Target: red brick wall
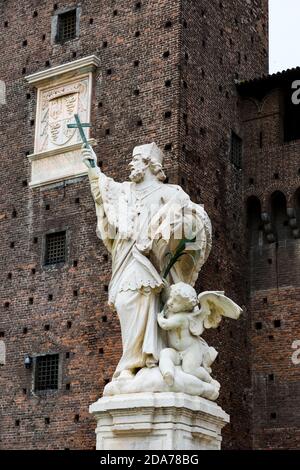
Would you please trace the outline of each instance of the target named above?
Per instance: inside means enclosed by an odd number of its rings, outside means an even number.
[[[235,86],[235,80],[255,77],[267,71],[267,8],[263,12],[260,2],[252,2],[248,5],[243,2],[203,2],[185,2],[182,16],[185,21],[182,33],[181,70],[181,123],[180,132],[182,151],[180,157],[180,175],[187,191],[198,201],[203,203],[212,220],[213,228],[213,248],[208,262],[199,276],[199,288],[225,290],[226,294],[242,306],[246,304],[246,261],[243,234],[243,186],[242,171],[235,168],[229,160],[231,130],[242,136],[238,95]],[[224,448],[249,448],[251,444],[250,430],[251,390],[248,332],[249,325],[247,308],[243,315],[239,322],[223,321],[218,331],[214,330],[207,335],[210,341],[219,351],[219,358],[214,370],[216,377],[222,384],[219,402],[231,416],[231,424],[224,429]]]
[[[88,413],[88,405],[100,397],[106,379],[111,377],[121,352],[120,332],[117,318],[106,308],[107,296],[105,289],[110,277],[110,261],[102,244],[95,236],[96,218],[87,180],[83,178],[55,186],[32,190],[26,185],[30,178],[30,169],[26,154],[33,151],[36,93],[25,81],[24,76],[46,68],[46,61],[54,66],[92,54],[98,55],[101,62],[92,110],[93,134],[99,143],[96,150],[104,172],[120,180],[127,177],[131,151],[134,145],[155,140],[162,148],[172,143],[171,150],[166,150],[166,170],[170,182],[181,183],[196,202],[204,202],[214,226],[214,248],[207,266],[200,277],[201,288],[222,288],[240,304],[245,304],[243,243],[240,236],[243,212],[241,175],[228,161],[230,130],[241,132],[234,79],[253,77],[266,71],[267,27],[266,2],[252,1],[248,7],[243,1],[225,2],[222,9],[218,1],[206,2],[142,0],[140,9],[135,10],[135,1],[86,1],[81,4],[80,37],[63,45],[52,45],[50,39],[53,2],[28,0],[22,2],[11,0],[0,4],[2,52],[0,78],[7,84],[7,105],[0,106],[0,139],[1,165],[0,218],[2,241],[0,248],[1,269],[0,298],[0,326],[7,348],[7,364],[0,369],[0,448],[81,449],[95,446],[94,423]],[[220,332],[215,331],[210,336],[212,344],[221,350],[215,375],[222,383],[221,403],[233,419],[225,431],[225,448],[250,447],[249,399],[250,381],[246,310],[243,320],[235,324],[224,321]],[[32,372],[23,368],[25,354],[34,355],[57,351],[61,358],[60,390],[37,397],[31,392]],[[67,263],[60,269],[44,269],[42,248],[45,232],[53,229],[67,229],[69,242]],[[74,4],[72,0],[57,3],[59,9]],[[165,118],[165,111],[172,111],[171,118]],[[49,331],[43,330],[46,324],[51,326]],[[166,80],[171,80],[171,87],[166,86]],[[79,296],[72,296],[76,288]],[[167,50],[170,56],[162,57]],[[106,314],[107,322],[101,320]]]
[[[163,149],[166,144],[172,143],[172,150],[167,152],[166,168],[171,182],[176,172],[178,114],[179,8],[176,2],[160,1],[142,2],[141,10],[135,10],[135,1],[118,1],[118,15],[114,16],[115,2],[99,1],[83,1],[80,25],[80,38],[61,45],[51,45],[50,35],[53,4],[45,1],[11,1],[0,4],[2,46],[1,77],[7,83],[7,105],[0,107],[1,137],[1,177],[2,183],[0,209],[2,242],[0,250],[1,262],[1,307],[0,328],[7,346],[7,364],[1,367],[0,385],[1,391],[0,448],[91,448],[95,445],[94,422],[88,413],[88,406],[101,396],[104,381],[111,377],[121,353],[120,331],[117,319],[106,307],[107,295],[105,289],[110,277],[110,260],[105,258],[106,250],[95,234],[96,218],[87,178],[82,178],[72,183],[32,190],[22,182],[29,181],[30,169],[25,153],[33,150],[34,128],[29,121],[35,119],[36,93],[26,83],[24,76],[45,68],[46,59],[53,66],[73,60],[91,54],[96,54],[101,62],[92,110],[93,133],[99,144],[96,150],[103,169],[109,175],[121,180],[127,177],[131,151],[134,145],[155,140]],[[44,398],[36,397],[30,392],[32,373],[24,368],[23,362],[26,354],[33,355],[48,352],[60,352],[62,365],[62,377],[59,391],[47,394]],[[67,263],[60,269],[43,269],[42,244],[45,232],[53,229],[67,229],[69,242]],[[165,110],[172,110],[173,114],[169,120],[164,119]],[[59,8],[75,4],[70,1],[58,3]],[[166,79],[172,79],[172,86],[168,89],[165,84]],[[50,332],[44,331],[44,324],[50,324]],[[164,59],[163,52],[170,50],[170,56]],[[171,19],[171,28],[165,28],[165,23]],[[73,297],[73,289],[78,289],[78,297]],[[76,414],[80,416],[78,424],[73,421]],[[22,47],[22,41],[27,39],[28,47]],[[10,248],[10,241],[15,241],[15,249]],[[53,294],[53,301],[48,302],[48,294]],[[50,424],[45,425],[45,417],[50,417]],[[71,330],[67,328],[67,320],[72,322]],[[11,302],[8,309],[3,306],[6,301]],[[70,391],[66,391],[66,383],[71,383]],[[135,88],[140,90],[139,97],[134,94]],[[73,267],[73,260],[78,260],[78,267]],[[28,327],[28,334],[23,334],[23,327]],[[35,19],[31,16],[36,9],[38,15]],[[29,305],[28,298],[33,297],[33,305]],[[31,268],[36,268],[36,275],[31,274]],[[18,217],[11,217],[15,208]],[[12,279],[7,279],[8,272],[12,272]],[[102,322],[103,315],[107,315],[107,322]],[[65,359],[66,352],[70,352],[70,359]],[[16,419],[20,419],[20,426],[15,426]],[[8,21],[8,26],[4,29],[3,21]],[[135,31],[140,31],[140,37],[135,37]],[[136,126],[140,118],[143,126]],[[38,243],[33,243],[34,237],[38,237]],[[110,129],[110,135],[105,134],[106,129]],[[113,72],[107,76],[108,68]],[[105,351],[99,355],[100,347]],[[133,65],[139,59],[139,66]]]
[[[299,300],[300,279],[299,275],[300,241],[294,237],[286,209],[278,221],[278,242],[268,243],[265,232],[261,231],[260,243],[255,243],[249,246],[250,278],[250,291],[248,308],[250,321],[249,338],[251,346],[251,370],[253,389],[253,447],[257,449],[292,449],[299,448],[300,442],[299,419],[300,366],[292,362],[293,342],[300,339]],[[283,89],[288,85],[284,84],[281,88],[269,89],[260,100],[249,94],[249,99],[245,99],[242,105],[244,148],[244,175],[245,201],[251,196],[255,196],[260,202],[262,212],[270,215],[273,233],[275,229],[275,221],[272,212],[271,196],[276,191],[280,191],[285,196],[288,208],[296,208],[295,194],[300,185],[299,166],[299,140],[288,143],[283,142]],[[262,142],[260,136],[261,131],[263,136]]]

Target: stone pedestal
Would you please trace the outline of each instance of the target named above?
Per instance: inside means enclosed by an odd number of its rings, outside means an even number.
[[[96,450],[219,450],[221,446],[221,430],[229,421],[229,416],[215,403],[206,399],[181,393],[165,392],[167,393],[140,393],[103,397],[90,406],[90,411],[95,417],[97,421],[96,435],[97,439]]]

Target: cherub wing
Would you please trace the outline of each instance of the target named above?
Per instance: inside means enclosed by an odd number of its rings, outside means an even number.
[[[198,299],[201,308],[200,311],[204,317],[203,325],[205,329],[213,328],[217,328],[223,316],[234,319],[238,319],[242,312],[242,309],[234,302],[230,299],[224,295],[224,292],[216,291],[207,291],[199,294]]]

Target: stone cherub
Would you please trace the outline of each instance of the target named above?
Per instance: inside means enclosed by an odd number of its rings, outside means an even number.
[[[158,314],[157,320],[160,327],[168,332],[167,337],[168,347],[162,350],[160,354],[159,365],[160,370],[166,383],[170,386],[174,385],[175,375],[175,366],[181,366],[183,372],[194,376],[202,381],[214,385],[219,389],[219,385],[211,376],[211,366],[218,354],[216,350],[208,345],[201,336],[205,329],[212,328],[216,328],[219,324],[223,316],[235,319],[238,319],[242,311],[240,307],[227,297],[221,292],[210,291],[201,293],[198,297],[194,288],[190,285],[182,282],[178,282],[170,287],[169,292],[169,297],[162,312]],[[198,303],[201,307],[199,310]]]

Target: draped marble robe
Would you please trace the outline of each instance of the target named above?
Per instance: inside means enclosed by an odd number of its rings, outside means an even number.
[[[165,345],[163,335],[157,324],[157,313],[161,310],[160,293],[164,287],[162,275],[168,261],[168,253],[173,252],[182,238],[192,238],[196,235],[196,242],[186,255],[180,257],[177,263],[172,268],[168,277],[170,284],[181,281],[194,285],[200,269],[208,257],[211,247],[211,223],[203,207],[192,202],[180,186],[162,183],[158,180],[140,191],[137,183],[130,182],[119,183],[106,176],[97,168],[89,170],[89,177],[97,215],[97,235],[101,239],[112,256],[112,275],[109,287],[109,303],[117,312],[121,327],[123,353],[113,377],[115,379],[125,370],[135,373],[140,368],[153,366],[158,363],[159,353]]]

